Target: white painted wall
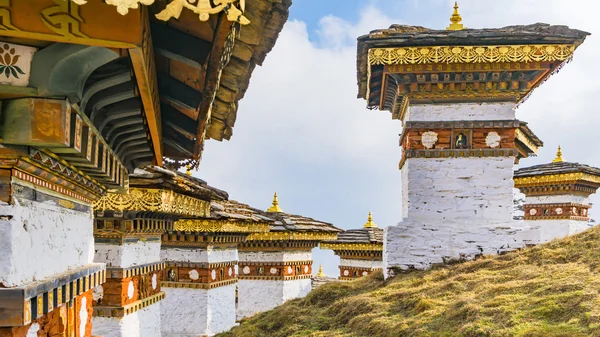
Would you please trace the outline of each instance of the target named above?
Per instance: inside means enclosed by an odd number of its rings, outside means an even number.
[[[284,281],[256,280],[245,280],[243,279],[238,281],[238,302],[237,313],[236,315],[238,320],[245,317],[250,317],[257,313],[270,310],[284,303],[283,295]]]
[[[161,289],[166,293],[166,297],[161,304],[161,328],[163,337],[168,337],[175,336],[182,337],[186,336],[194,337],[202,335],[206,332],[207,324],[207,290],[201,289],[175,288],[164,287]]]
[[[354,259],[348,259],[340,258],[340,266],[343,267],[350,267],[365,268],[378,269],[383,268],[383,262],[381,261],[368,260]]]
[[[23,285],[48,278],[75,268],[81,267],[92,263],[94,254],[93,223],[91,213],[76,212],[60,207],[37,202],[23,201],[17,205],[0,205],[0,284],[6,287],[14,287]]]
[[[161,337],[161,325],[160,308],[162,301],[156,303],[133,313],[122,318],[92,317],[92,334],[105,337]]]
[[[236,323],[236,309],[235,298],[236,284],[226,286],[218,287],[207,291],[207,325],[208,323],[206,334],[210,336],[230,330]]]
[[[293,299],[297,298],[301,298],[307,295],[312,289],[312,279],[302,279],[296,280],[284,281],[283,296],[284,302]]]
[[[198,248],[179,248],[163,247],[160,252],[160,257],[161,261],[181,262],[202,263],[217,263],[233,261],[238,261],[238,252],[236,248],[229,248],[225,249],[209,247],[208,249]]]
[[[572,235],[577,234],[590,228],[587,221],[570,220],[566,219],[562,220],[525,220],[524,222],[528,224],[532,229],[536,231],[535,243],[539,244],[566,237]]]
[[[574,203],[586,205],[589,205],[589,197],[584,196],[572,195],[553,195],[549,196],[525,196],[525,204],[538,204],[559,203]]]
[[[291,280],[287,281],[279,280],[238,280],[238,296],[237,319],[253,316],[254,314],[270,310],[284,303],[288,300],[305,296],[311,291],[311,279],[304,279],[300,280]]]
[[[513,175],[514,157],[489,157],[487,158],[411,158],[406,161],[402,169],[404,218],[414,220],[438,222],[442,221],[477,222],[482,223],[492,221],[512,221],[513,193]]]
[[[499,102],[497,103],[482,103],[438,104],[432,104],[410,105],[405,115],[404,121],[456,121],[479,120],[511,120],[515,119],[515,102]]]
[[[235,304],[235,284],[207,290],[203,289],[171,288],[165,287],[161,289],[166,292],[166,298],[162,302],[161,312],[162,328],[162,337],[194,337],[206,335],[211,336],[217,333],[226,331],[232,328],[235,324],[235,317],[236,313]]]
[[[95,246],[95,254],[94,261],[99,262],[106,263],[108,267],[115,267],[124,268],[158,262],[160,261],[160,257],[161,241],[139,241],[134,243],[129,243],[122,245],[102,243],[97,243]]]
[[[301,261],[312,261],[312,251],[285,251],[273,252],[251,251],[243,251],[239,253],[239,261],[250,262],[278,262]]]

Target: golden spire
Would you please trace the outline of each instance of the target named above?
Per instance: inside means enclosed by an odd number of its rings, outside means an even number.
[[[283,211],[279,206],[278,197],[276,191],[274,194],[272,205],[267,211],[268,212],[274,213],[283,212]]]
[[[556,158],[551,162],[554,163],[559,163],[564,161],[562,157],[562,151],[560,146],[558,146],[558,148]]]
[[[447,30],[461,30],[465,29],[464,25],[460,22],[462,22],[462,18],[459,13],[458,9],[459,9],[457,2],[455,2],[454,9],[453,13],[450,19],[451,23],[446,29]]]
[[[320,263],[318,273],[317,272],[316,277],[326,277],[326,276],[323,271],[322,266]]]
[[[377,228],[377,225],[373,222],[372,217],[372,215],[370,211],[369,210],[368,217],[368,221],[364,224],[364,228]]]
[[[191,166],[189,163],[186,167],[186,175],[191,176],[192,174],[191,170]]]

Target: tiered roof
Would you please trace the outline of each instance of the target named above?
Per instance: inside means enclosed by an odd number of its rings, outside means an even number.
[[[337,253],[341,251],[383,251],[383,229],[377,227],[377,225],[373,222],[371,213],[369,211],[368,220],[361,229],[356,229],[346,230],[338,234],[337,240],[320,243],[321,249],[329,249],[333,250]]]
[[[550,163],[537,165],[516,170],[514,174],[514,179],[515,187],[520,189],[523,194],[530,195],[570,194],[572,193],[586,195],[594,193],[600,186],[600,169],[584,164],[569,162],[565,162],[562,158],[562,152],[559,146],[556,158]]]

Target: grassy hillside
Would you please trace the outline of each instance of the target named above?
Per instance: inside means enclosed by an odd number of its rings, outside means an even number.
[[[493,257],[485,257],[476,261],[437,268],[433,270],[407,273],[384,282],[381,273],[352,282],[327,284],[312,292],[305,298],[289,302],[271,311],[254,316],[229,332],[219,336],[267,336],[271,337],[296,336],[532,336],[556,337],[600,336],[600,228],[594,228],[576,236],[536,247]]]

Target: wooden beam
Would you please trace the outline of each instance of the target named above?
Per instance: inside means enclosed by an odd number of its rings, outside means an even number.
[[[154,47],[157,52],[169,58],[177,60],[197,68],[201,68],[208,56],[211,47],[211,43],[180,31],[169,27],[166,23],[161,24],[157,23],[150,23],[153,39]]]
[[[223,55],[231,52],[233,48],[232,39],[236,39],[232,30],[233,24],[222,14],[219,16],[213,41],[212,42],[212,49],[207,62],[207,68],[205,82],[205,86],[203,92],[202,102],[198,108],[199,116],[199,120],[196,143],[194,149],[194,159],[199,160],[204,146],[204,140],[207,129],[210,123],[211,115],[210,111],[219,87],[220,78],[222,71],[229,59],[229,55]],[[229,39],[231,50],[227,50],[226,45]]]
[[[108,6],[102,1],[89,1],[86,5],[80,6],[71,1],[41,0],[14,0],[9,2],[10,6],[5,8],[1,18],[0,29],[3,36],[13,37],[17,38],[99,46],[111,48],[130,48],[138,45],[141,34],[140,9],[130,9],[128,15],[120,15],[113,6]]]
[[[158,82],[161,95],[165,97],[170,101],[174,101],[182,103],[185,106],[195,109],[200,105],[202,97],[202,93],[180,82],[166,74],[158,73]]]
[[[154,151],[155,165],[162,165],[162,138],[161,119],[160,102],[154,58],[154,52],[153,48],[148,14],[146,6],[140,6],[143,8],[142,12],[143,34],[141,46],[129,50],[130,55],[143,105],[149,131]]]

